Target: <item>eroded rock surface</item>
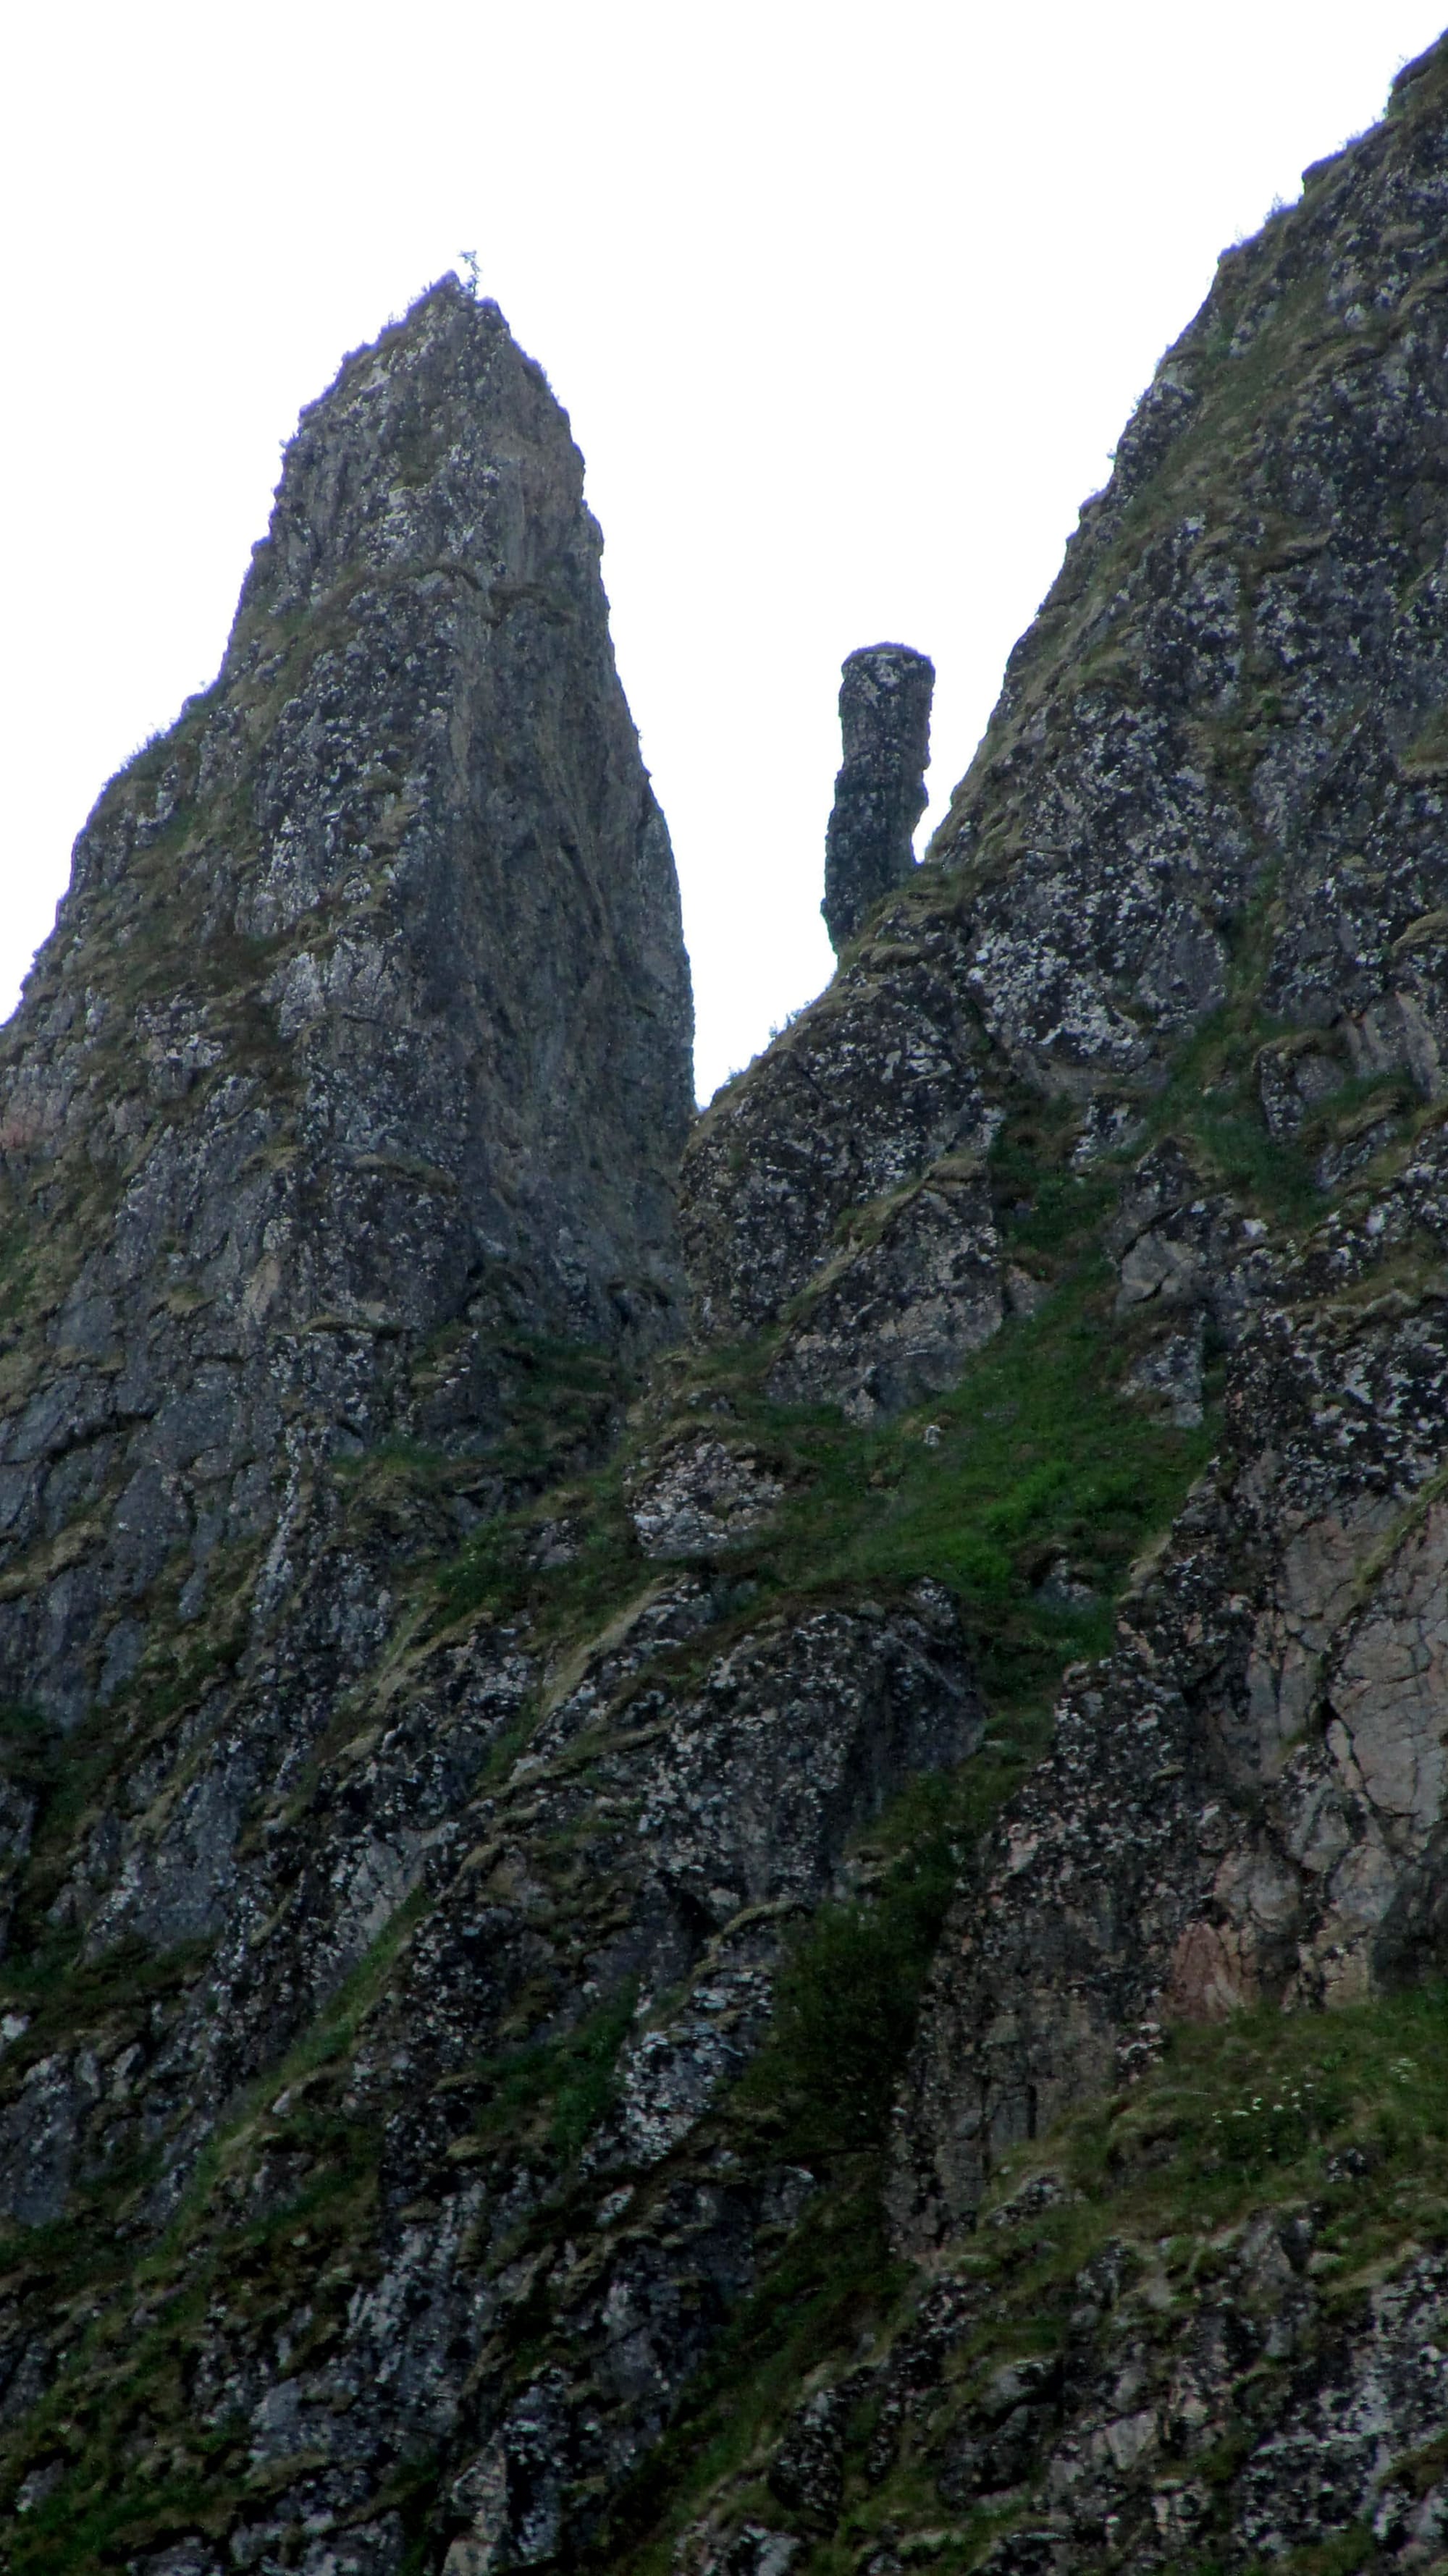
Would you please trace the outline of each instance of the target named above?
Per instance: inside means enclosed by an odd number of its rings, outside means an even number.
[[[875,904],[907,876],[913,866],[913,833],[928,800],[923,776],[929,760],[929,720],[935,673],[929,658],[907,647],[887,644],[856,651],[844,663],[839,704],[844,756],[827,831],[823,915],[837,955],[847,944]]]
[[[1007,1298],[992,1207],[977,1155],[934,1164],[926,1180],[880,1212],[879,1234],[847,1237],[839,1253],[805,1288],[770,1375],[771,1389],[788,1402],[838,1401],[849,1418],[866,1424],[954,1385],[968,1356],[1000,1327]]]
[[[783,1485],[755,1453],[704,1432],[676,1440],[659,1456],[644,1456],[629,1492],[629,1513],[645,1555],[667,1559],[706,1557],[719,1553],[769,1522],[783,1494]]]
[[[8,2565],[151,2576],[470,2576],[673,2562],[681,2576],[896,2576],[924,2562],[1011,2576],[1442,2562],[1448,2161],[1441,1994],[1448,1957],[1448,1147],[1443,1126],[1448,335],[1448,54],[1401,78],[1391,113],[1236,252],[1130,422],[926,866],[903,874],[905,787],[845,970],[692,1130],[680,1202],[697,1337],[682,1339],[671,1183],[685,1118],[686,1000],[666,846],[610,665],[592,529],[566,424],[495,314],[446,285],[348,367],[300,432],[218,687],[101,800],[65,918],[6,1044],[0,1336],[0,1664],[24,1711],[0,1710],[0,2453]],[[833,892],[886,810],[842,795]]]
[[[191,2357],[205,2424],[242,2421],[293,2517],[352,2513],[424,2441],[454,2456],[451,2565],[467,2570],[491,2548],[525,2561],[541,2516],[553,2555],[577,2548],[606,2496],[664,2428],[677,2390],[815,2182],[807,2170],[749,2169],[709,2131],[709,2114],[768,2028],[773,1971],[791,1926],[835,1886],[848,1842],[911,1776],[959,1763],[977,1743],[982,1719],[951,1604],[929,1585],[899,1614],[835,1612],[746,1634],[688,1689],[650,1672],[713,1606],[690,1574],[646,1600],[626,1634],[603,1641],[506,1776],[480,1796],[460,1763],[451,1797],[439,1795],[436,1713],[411,1694],[381,1742],[351,1746],[288,1825],[294,1845],[259,1862],[252,1916],[276,1887],[295,1891],[251,1960],[272,2016],[342,1916],[355,1939],[380,1878],[405,1864],[431,1897],[388,1998],[345,2063],[282,2087],[227,2174],[233,2216],[286,2202],[291,2163],[320,2119],[382,2133],[379,2225],[367,2276],[354,2286],[327,2271],[327,2235],[293,2247],[287,2337],[299,2357],[283,2370],[219,2283]],[[533,2165],[490,2128],[488,2058],[521,2018],[586,2066],[590,2031],[610,2024],[620,2056],[611,2109],[588,2143],[572,2237],[544,2250],[556,2181],[546,2132]],[[31,2069],[3,2153],[12,2214],[33,2225],[56,2215],[93,2070],[86,2058]],[[505,1704],[527,1674],[527,1641],[482,1633],[447,1654],[447,1690],[460,1711]],[[411,1776],[423,1741],[435,1744],[432,1778]],[[261,2505],[245,2547],[270,2546]],[[228,1998],[228,2022],[249,2010],[245,1989]],[[525,2358],[546,2316],[545,2357]]]
[[[1263,1028],[1292,1024],[1290,1047],[1263,1055],[1263,1094],[1281,1131],[1352,1079],[1398,1077],[1417,1097],[1438,1098],[1446,1031],[1439,953],[1448,912],[1440,713],[1448,690],[1439,590],[1444,533],[1440,455],[1448,389],[1437,322],[1443,179],[1434,71],[1412,90],[1414,107],[1312,174],[1302,202],[1222,260],[1213,294],[1162,364],[1120,445],[1110,486],[1087,505],[1054,588],[1014,655],[986,737],[921,867],[871,926],[856,962],[741,1083],[722,1093],[692,1139],[685,1167],[685,1228],[702,1327],[719,1332],[768,1320],[832,1256],[837,1223],[982,1136],[981,1035],[1028,1082],[1090,1104],[1087,1138],[1119,1128],[1161,1087],[1173,1049],[1226,1003],[1243,943],[1259,944]],[[890,1145],[872,1142],[883,1111]]]
[[[1330,1220],[1257,1318],[1228,1384],[1225,1449],[1124,1611],[1114,1658],[1077,1676],[1058,1710],[1055,1749],[1011,1807],[945,1938],[894,2190],[898,2222],[912,2242],[931,2242],[967,2221],[1001,2155],[1128,2065],[1140,2032],[1175,2017],[1219,2017],[1264,1998],[1295,2008],[1355,1999],[1444,1963],[1439,1859],[1444,1831],[1443,1506],[1438,1500],[1448,1403],[1444,1292],[1448,1188],[1441,1130],[1432,1146],[1348,1221]],[[1310,1291],[1349,1285],[1391,1245],[1421,1247],[1424,1286],[1355,1315],[1321,1311]]]
[[[484,1449],[509,1416],[509,1331],[650,1344],[678,1329],[673,1170],[691,1111],[690,997],[671,854],[612,662],[595,527],[566,418],[497,313],[445,280],[375,346],[352,356],[289,447],[269,536],[256,552],[219,680],[105,793],[76,845],[72,889],[5,1038],[0,1071],[0,1151],[29,1329],[10,1332],[0,1456],[0,1692],[73,1725],[145,1671],[161,1606],[187,1624],[247,1588],[264,1623],[296,1581],[309,1546],[309,1487],[323,1461],[398,1434]]]
[[[1346,2324],[1311,2214],[1296,2208],[1223,2233],[1209,2246],[1210,2284],[1192,2301],[1165,2267],[1120,2241],[1103,2246],[1070,2282],[1071,2314],[1057,2349],[985,2362],[975,2360],[989,2296],[967,2260],[934,2283],[890,2355],[818,2386],[787,2427],[768,2474],[772,2498],[791,2509],[787,2529],[702,2523],[684,2535],[680,2563],[694,2576],[735,2566],[798,2563],[813,2534],[837,2535],[844,2501],[840,2461],[866,2437],[865,2474],[877,2485],[903,2457],[933,2492],[939,2518],[923,2537],[889,2527],[860,2557],[870,2576],[893,2576],[918,2556],[978,2541],[978,2564],[1001,2576],[1061,2576],[1103,2560],[1146,2571],[1192,2564],[1206,2552],[1244,2569],[1362,2530],[1383,2565],[1436,2567],[1448,2522],[1448,2482],[1443,2473],[1445,2269],[1442,2255],[1416,2256],[1392,2282],[1372,2286]],[[999,2213],[1028,2262],[1028,2228],[1051,2224],[1060,2189]]]

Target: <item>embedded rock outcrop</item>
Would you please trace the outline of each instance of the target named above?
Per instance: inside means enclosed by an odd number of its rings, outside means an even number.
[[[840,1251],[804,1290],[769,1377],[771,1392],[786,1402],[838,1401],[849,1419],[865,1424],[943,1391],[958,1380],[965,1360],[1000,1327],[1007,1294],[983,1157],[975,1153],[937,1162],[926,1180],[889,1207],[872,1242],[873,1227],[846,1232]]]
[[[935,673],[930,659],[906,646],[883,644],[853,652],[843,664],[839,706],[844,755],[827,830],[823,915],[836,954],[846,946],[874,906],[908,875],[914,864],[913,833],[928,800],[923,777],[929,758],[929,720]]]
[[[706,1434],[686,1435],[657,1456],[646,1455],[639,1462],[628,1498],[629,1514],[641,1548],[649,1557],[669,1559],[713,1556],[770,1522],[784,1488],[753,1452],[736,1450],[723,1439]]]
[[[681,1173],[681,1222],[697,1330],[720,1339],[771,1324],[833,1258],[841,1224],[913,1187],[939,1162],[982,1151],[996,1124],[982,1084],[987,1048],[976,1008],[955,974],[954,939],[949,929],[935,921],[867,948],[744,1076],[719,1094],[692,1133]]]
[[[1448,1630],[1444,1607],[1444,1463],[1448,1447],[1448,1151],[1438,1131],[1390,1183],[1323,1227],[1266,1296],[1227,1385],[1224,1450],[1123,1610],[1114,1657],[1077,1673],[1058,1711],[1054,1749],[1009,1808],[945,1935],[900,2137],[893,2205],[903,2237],[922,2247],[967,2225],[1000,2161],[1090,2092],[1110,2088],[1173,2019],[1218,2019],[1260,2001],[1295,2010],[1352,2003],[1448,1966]],[[1396,1274],[1388,1294],[1372,1293],[1381,1270]]]
[[[1245,2569],[1323,2547],[1372,2548],[1371,2565],[1436,2568],[1448,2523],[1441,2429],[1448,2379],[1442,2348],[1448,2293],[1444,2254],[1415,2252],[1394,2280],[1371,2282],[1349,2303],[1334,2282],[1344,2257],[1323,2242],[1323,2214],[1297,2206],[1264,2213],[1191,2249],[1212,2266],[1195,2300],[1183,2299],[1182,2254],[1107,2240],[1060,2285],[1071,2303],[1050,2349],[1017,2342],[1007,2359],[989,2343],[999,2285],[1071,2224],[1073,2194],[1048,2171],[993,2214],[990,2254],[963,2259],[930,2282],[910,2328],[880,2361],[869,2357],[813,2392],[790,2423],[768,2475],[777,2526],[701,2521],[685,2532],[678,2556],[687,2576],[805,2566],[816,2534],[838,2545],[861,2481],[890,2498],[892,2477],[928,2474],[944,2517],[929,2527],[929,2554],[953,2543],[993,2576],[1067,2576],[1108,2562],[1143,2572],[1214,2563]],[[860,2564],[876,2576],[910,2564],[914,2534],[889,2521],[880,2539],[860,2517],[854,2528],[871,2530]]]

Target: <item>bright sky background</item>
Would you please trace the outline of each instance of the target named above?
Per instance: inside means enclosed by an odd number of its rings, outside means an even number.
[[[10,13],[0,55],[7,109],[0,181],[7,353],[0,433],[8,530],[0,702],[7,815],[0,867],[0,1013],[6,1012],[67,877],[69,844],[106,776],[216,670],[251,542],[264,531],[281,442],[339,362],[465,250],[570,411],[602,524],[618,657],[679,860],[697,998],[702,1096],[825,981],[832,963],[818,915],[842,656],[860,644],[903,639],[937,661],[931,827],[979,739],[1012,641],[1030,618],[1135,397],[1209,285],[1217,252],[1297,192],[1301,168],[1377,117],[1394,70],[1438,34],[1448,0],[1014,0],[395,0],[56,0]]]

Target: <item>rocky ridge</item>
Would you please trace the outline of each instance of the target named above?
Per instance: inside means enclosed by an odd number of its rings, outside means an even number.
[[[15,1710],[4,1739],[9,1949],[0,2001],[0,2179],[12,2225],[0,2309],[9,2564],[213,2576],[236,2566],[340,2576],[673,2566],[686,2576],[888,2576],[921,2564],[998,2573],[1443,2565],[1448,2105],[1442,2069],[1445,1368],[1443,614],[1448,53],[1402,74],[1388,115],[1238,252],[1136,412],[929,859],[867,917],[832,986],[694,1128],[681,1200],[695,1330],[625,1377],[642,1345],[670,1342],[672,1243],[647,1194],[666,1161],[643,1122],[642,1252],[627,1272],[582,1139],[576,1240],[600,1247],[588,1294],[548,1271],[554,1210],[431,1345],[401,1336],[353,1442],[309,1434],[288,1586],[240,1591],[237,1631],[148,1595],[149,1636],[128,1682]],[[19,1251],[94,1222],[56,1162],[13,1167]],[[289,617],[333,478],[319,437],[303,524],[276,557]],[[482,756],[555,701],[541,640]],[[17,1303],[15,1420],[59,1364]],[[449,289],[421,310],[467,338],[502,326]],[[66,1567],[18,1558],[20,1618]],[[513,1132],[506,1084],[479,1114],[479,1152]]]

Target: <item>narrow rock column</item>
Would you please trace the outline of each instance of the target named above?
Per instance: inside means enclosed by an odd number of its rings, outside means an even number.
[[[935,673],[929,658],[899,644],[883,644],[853,652],[843,664],[839,705],[844,755],[827,832],[823,917],[837,955],[877,901],[908,875],[913,864],[912,835],[927,801],[923,775],[929,760],[929,720]]]

